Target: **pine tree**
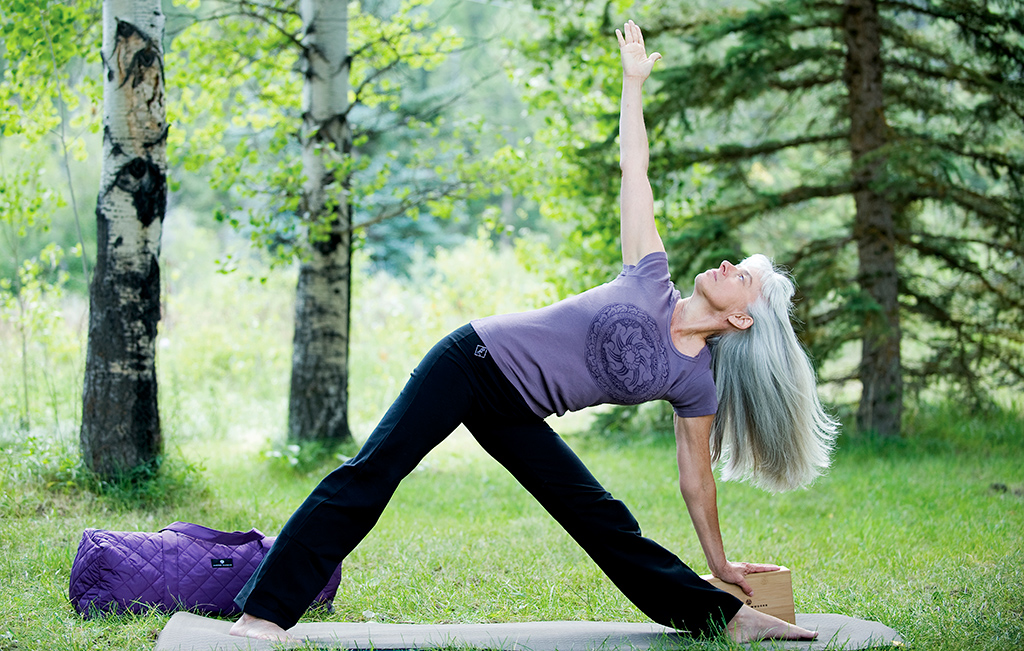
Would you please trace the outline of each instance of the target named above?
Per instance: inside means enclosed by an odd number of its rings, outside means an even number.
[[[862,392],[857,413],[859,428],[888,436],[899,435],[904,388],[937,388],[984,405],[997,387],[1024,385],[1024,275],[1021,264],[1024,217],[1024,6],[1011,0],[844,0],[782,0],[742,11],[727,9],[683,21],[694,14],[663,2],[645,6],[647,40],[668,56],[647,113],[652,140],[651,172],[677,280],[718,262],[764,248],[792,269],[802,293],[798,316],[805,322],[804,342],[818,362],[840,358],[852,344],[861,344],[857,368],[825,379],[860,381]],[[603,198],[588,228],[600,239],[614,233],[607,217],[615,215],[613,142],[607,138],[574,149],[577,179]],[[606,14],[584,26],[551,21],[551,38],[534,51],[581,52],[598,37],[611,42],[612,18]],[[610,116],[594,113],[609,135],[615,134]]]

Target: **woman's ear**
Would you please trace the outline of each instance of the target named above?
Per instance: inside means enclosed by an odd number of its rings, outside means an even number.
[[[729,323],[738,330],[746,330],[753,324],[753,320],[750,315],[741,312],[732,314],[728,318]]]

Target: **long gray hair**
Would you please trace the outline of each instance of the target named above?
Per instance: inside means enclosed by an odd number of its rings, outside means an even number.
[[[713,422],[710,442],[713,462],[724,461],[722,476],[725,480],[746,480],[770,492],[794,489],[808,484],[828,468],[839,423],[823,409],[817,394],[815,374],[807,355],[796,336],[790,320],[794,287],[792,281],[765,256],[758,254],[745,259],[740,265],[759,275],[762,283],[761,296],[747,308],[754,322],[749,328],[720,335],[711,343],[712,365],[720,408]]]

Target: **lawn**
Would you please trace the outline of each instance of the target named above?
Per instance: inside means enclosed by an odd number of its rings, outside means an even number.
[[[832,471],[807,490],[773,496],[738,484],[720,484],[720,506],[727,551],[732,559],[776,562],[792,568],[798,612],[831,612],[880,621],[900,631],[912,649],[1020,649],[1024,644],[1024,570],[1024,455],[1013,418],[988,423],[1001,436],[915,439],[899,444],[852,442],[839,451]],[[645,621],[537,504],[464,433],[457,433],[405,481],[376,529],[346,562],[334,613],[312,613],[311,617],[343,621],[470,622],[579,619]],[[255,527],[274,534],[317,480],[319,471],[300,472],[257,451],[239,455],[228,442],[182,448],[154,504],[33,483],[17,447],[9,447],[0,498],[4,534],[0,546],[0,649],[21,651],[101,648],[150,649],[167,616],[159,614],[83,622],[67,603],[68,575],[84,527],[154,531],[170,521],[187,520],[229,530]],[[642,435],[609,439],[578,435],[568,438],[605,486],[634,510],[647,535],[674,550],[699,572],[707,571],[676,486],[671,440]]]

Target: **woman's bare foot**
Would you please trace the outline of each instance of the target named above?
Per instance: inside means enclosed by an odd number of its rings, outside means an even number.
[[[275,623],[244,613],[240,619],[234,623],[229,633],[234,636],[276,641],[298,641],[298,639],[290,635],[283,629]]]
[[[812,640],[817,637],[817,633],[800,627],[744,605],[729,622],[726,628],[726,633],[731,640],[740,643],[769,639],[790,640]]]

